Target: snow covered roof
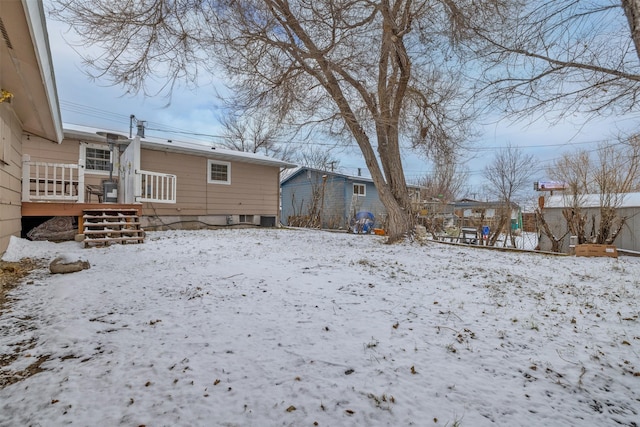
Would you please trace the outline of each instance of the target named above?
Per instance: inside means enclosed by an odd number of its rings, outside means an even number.
[[[374,183],[373,179],[368,177],[348,175],[332,171],[326,171],[319,169],[308,167],[303,166],[299,166],[295,168],[290,170],[285,173],[281,174],[281,185],[287,182],[304,171],[310,171],[315,172],[319,174],[328,175],[336,177],[341,177],[351,181]],[[413,189],[411,188],[419,189],[420,186],[408,184],[407,188]]]
[[[248,163],[285,168],[295,168],[295,164],[277,159],[253,153],[244,152],[217,147],[211,144],[201,142],[189,141],[180,141],[172,139],[164,139],[156,137],[145,137],[141,139],[141,147],[146,149],[195,155],[215,159]],[[112,133],[126,137],[121,131],[117,131],[70,124],[64,124],[65,135],[72,137],[99,142],[105,142],[105,137],[97,134],[97,132],[107,132]]]
[[[611,195],[613,203],[611,203],[617,207],[640,207],[640,193],[619,193]],[[562,208],[574,205],[573,204],[573,196],[567,193],[545,197],[544,204],[545,208]],[[598,194],[585,194],[583,195],[578,195],[578,202],[581,207],[600,207],[602,195]]]
[[[295,168],[291,171],[287,175],[282,177],[281,184],[283,184],[301,173],[305,171],[310,171],[325,175],[330,175],[336,177],[341,177],[350,180],[354,180],[362,182],[368,182],[373,183],[373,180],[371,178],[359,176],[352,176],[332,171],[326,171],[319,169],[308,167],[303,166]]]

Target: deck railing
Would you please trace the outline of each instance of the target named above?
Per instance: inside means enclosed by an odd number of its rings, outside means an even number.
[[[30,161],[29,156],[25,155],[23,159],[22,182],[22,202],[45,201],[74,202],[85,203],[85,186],[84,165],[72,164]],[[176,203],[177,175],[139,170],[136,172],[139,191],[140,196],[136,197],[136,202],[168,203]]]
[[[84,202],[84,168],[77,164],[52,163],[48,162],[34,162],[30,161],[28,156],[24,156],[23,160],[22,193],[22,201],[26,202],[33,201],[63,201]]]
[[[176,203],[176,195],[177,179],[176,175],[171,174],[159,173],[141,170],[135,172],[140,176],[141,188],[142,189],[141,196],[137,198],[137,201],[144,202],[169,203]]]

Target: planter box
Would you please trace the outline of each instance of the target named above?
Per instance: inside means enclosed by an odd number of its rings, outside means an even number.
[[[609,257],[618,258],[618,253],[616,247],[612,245],[587,244],[575,245],[575,256],[594,257]]]

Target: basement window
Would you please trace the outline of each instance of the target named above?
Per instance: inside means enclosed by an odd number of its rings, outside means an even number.
[[[242,223],[253,223],[254,217],[253,215],[239,215],[239,222]]]

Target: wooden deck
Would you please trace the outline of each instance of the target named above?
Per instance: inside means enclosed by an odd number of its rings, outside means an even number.
[[[71,216],[82,217],[84,210],[101,209],[136,209],[140,217],[142,214],[142,204],[136,204],[101,203],[79,203],[45,202],[22,202],[22,217],[29,217],[64,216]]]

